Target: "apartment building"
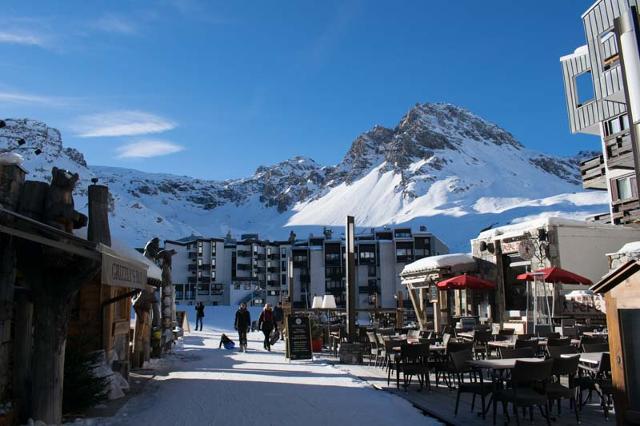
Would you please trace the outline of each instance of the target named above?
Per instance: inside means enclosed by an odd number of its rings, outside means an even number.
[[[338,305],[345,305],[345,243],[343,238],[327,230],[321,235],[297,240],[293,234],[287,241],[272,241],[260,240],[257,234],[244,234],[239,240],[214,238],[190,237],[175,241],[165,241],[165,247],[174,249],[178,254],[174,257],[173,272],[177,303],[192,304],[199,301],[209,304],[237,304],[241,302],[256,304],[270,303],[274,304],[288,296],[289,282],[293,283],[293,303],[299,307],[309,307],[314,295],[334,294]],[[417,231],[407,228],[371,229],[356,236],[356,276],[358,292],[357,306],[361,308],[379,307],[384,308],[395,308],[398,292],[403,291],[402,297],[406,299],[405,289],[400,282],[399,274],[405,265],[420,258],[448,253],[448,247],[423,226]]]
[[[561,61],[570,127],[572,132],[601,136],[601,155],[583,160],[580,166],[584,188],[608,191],[610,200],[610,210],[596,216],[594,220],[608,223],[621,224],[635,223],[639,220],[640,208],[638,193],[638,155],[636,131],[632,124],[640,119],[640,93],[637,89],[639,65],[638,50],[636,0],[598,0],[582,15],[586,44],[577,48],[573,53],[562,57]],[[630,120],[630,114],[636,110],[634,119]]]

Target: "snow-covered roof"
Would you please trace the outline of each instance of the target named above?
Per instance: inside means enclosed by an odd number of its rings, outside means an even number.
[[[161,280],[161,270],[152,260],[148,258],[138,251],[131,247],[121,240],[114,239],[112,241],[111,248],[115,251],[140,262],[145,263],[148,267],[147,274],[148,278],[157,280]]]
[[[422,273],[448,267],[463,265],[475,265],[475,259],[470,254],[456,253],[448,254],[423,258],[409,264],[404,267],[400,275],[405,276]]]
[[[606,229],[621,229],[620,225],[613,225],[594,222],[590,222],[559,217],[545,217],[495,228],[482,232],[474,239],[479,240],[484,239],[507,238],[520,235],[524,232],[539,228],[546,228],[554,226]]]
[[[584,56],[589,54],[588,47],[587,45],[582,45],[575,49],[573,53],[561,57],[560,60],[563,61],[577,57]]]

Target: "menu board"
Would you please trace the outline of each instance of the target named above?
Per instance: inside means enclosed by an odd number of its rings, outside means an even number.
[[[287,315],[287,355],[290,360],[312,359],[311,332],[309,318],[301,315]]]

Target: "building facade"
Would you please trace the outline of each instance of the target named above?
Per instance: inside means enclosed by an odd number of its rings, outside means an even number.
[[[173,263],[173,278],[176,288],[176,303],[193,304],[198,301],[208,304],[234,305],[244,302],[252,304],[275,303],[288,297],[290,285],[293,291],[293,303],[300,308],[310,307],[314,295],[333,294],[339,307],[345,304],[345,243],[342,237],[336,237],[328,230],[319,236],[310,236],[305,239],[296,239],[294,234],[286,241],[274,241],[260,240],[257,234],[243,234],[239,240],[191,236],[180,240],[165,241],[165,248],[177,250]],[[358,293],[357,308],[395,308],[399,290],[403,292],[402,297],[406,297],[399,275],[405,265],[420,258],[448,253],[447,246],[423,226],[417,232],[409,228],[388,228],[359,233],[356,238],[356,276]]]
[[[573,133],[582,133],[600,136],[602,154],[582,161],[580,166],[584,188],[608,191],[610,198],[610,210],[593,218],[598,221],[617,224],[636,223],[640,217],[637,174],[638,150],[634,145],[634,130],[632,125],[640,116],[633,120],[629,117],[634,96],[633,84],[625,84],[625,81],[635,81],[634,68],[638,62],[637,39],[632,42],[636,44],[635,53],[625,40],[625,21],[636,16],[637,0],[597,0],[582,16],[585,32],[586,44],[560,59],[562,68],[570,128]]]

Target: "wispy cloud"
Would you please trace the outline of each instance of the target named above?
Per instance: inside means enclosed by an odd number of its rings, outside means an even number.
[[[118,158],[148,158],[167,155],[179,152],[185,149],[183,146],[164,140],[144,140],[124,145],[117,148]]]
[[[130,20],[121,16],[111,15],[105,15],[93,22],[92,21],[91,27],[101,31],[126,35],[130,35],[135,34],[138,30],[137,26]]]
[[[26,45],[33,46],[46,47],[46,43],[44,38],[42,36],[35,33],[24,31],[10,31],[2,30],[0,33],[0,43],[9,44]]]
[[[105,137],[128,136],[151,134],[164,132],[172,129],[176,127],[176,123],[172,121],[157,115],[141,111],[129,110],[122,110],[81,116],[71,126],[72,130],[80,137]]]
[[[48,106],[61,106],[68,103],[65,99],[61,98],[40,95],[29,93],[14,91],[8,91],[0,89],[0,102],[3,103],[17,104],[34,105],[34,104]]]

